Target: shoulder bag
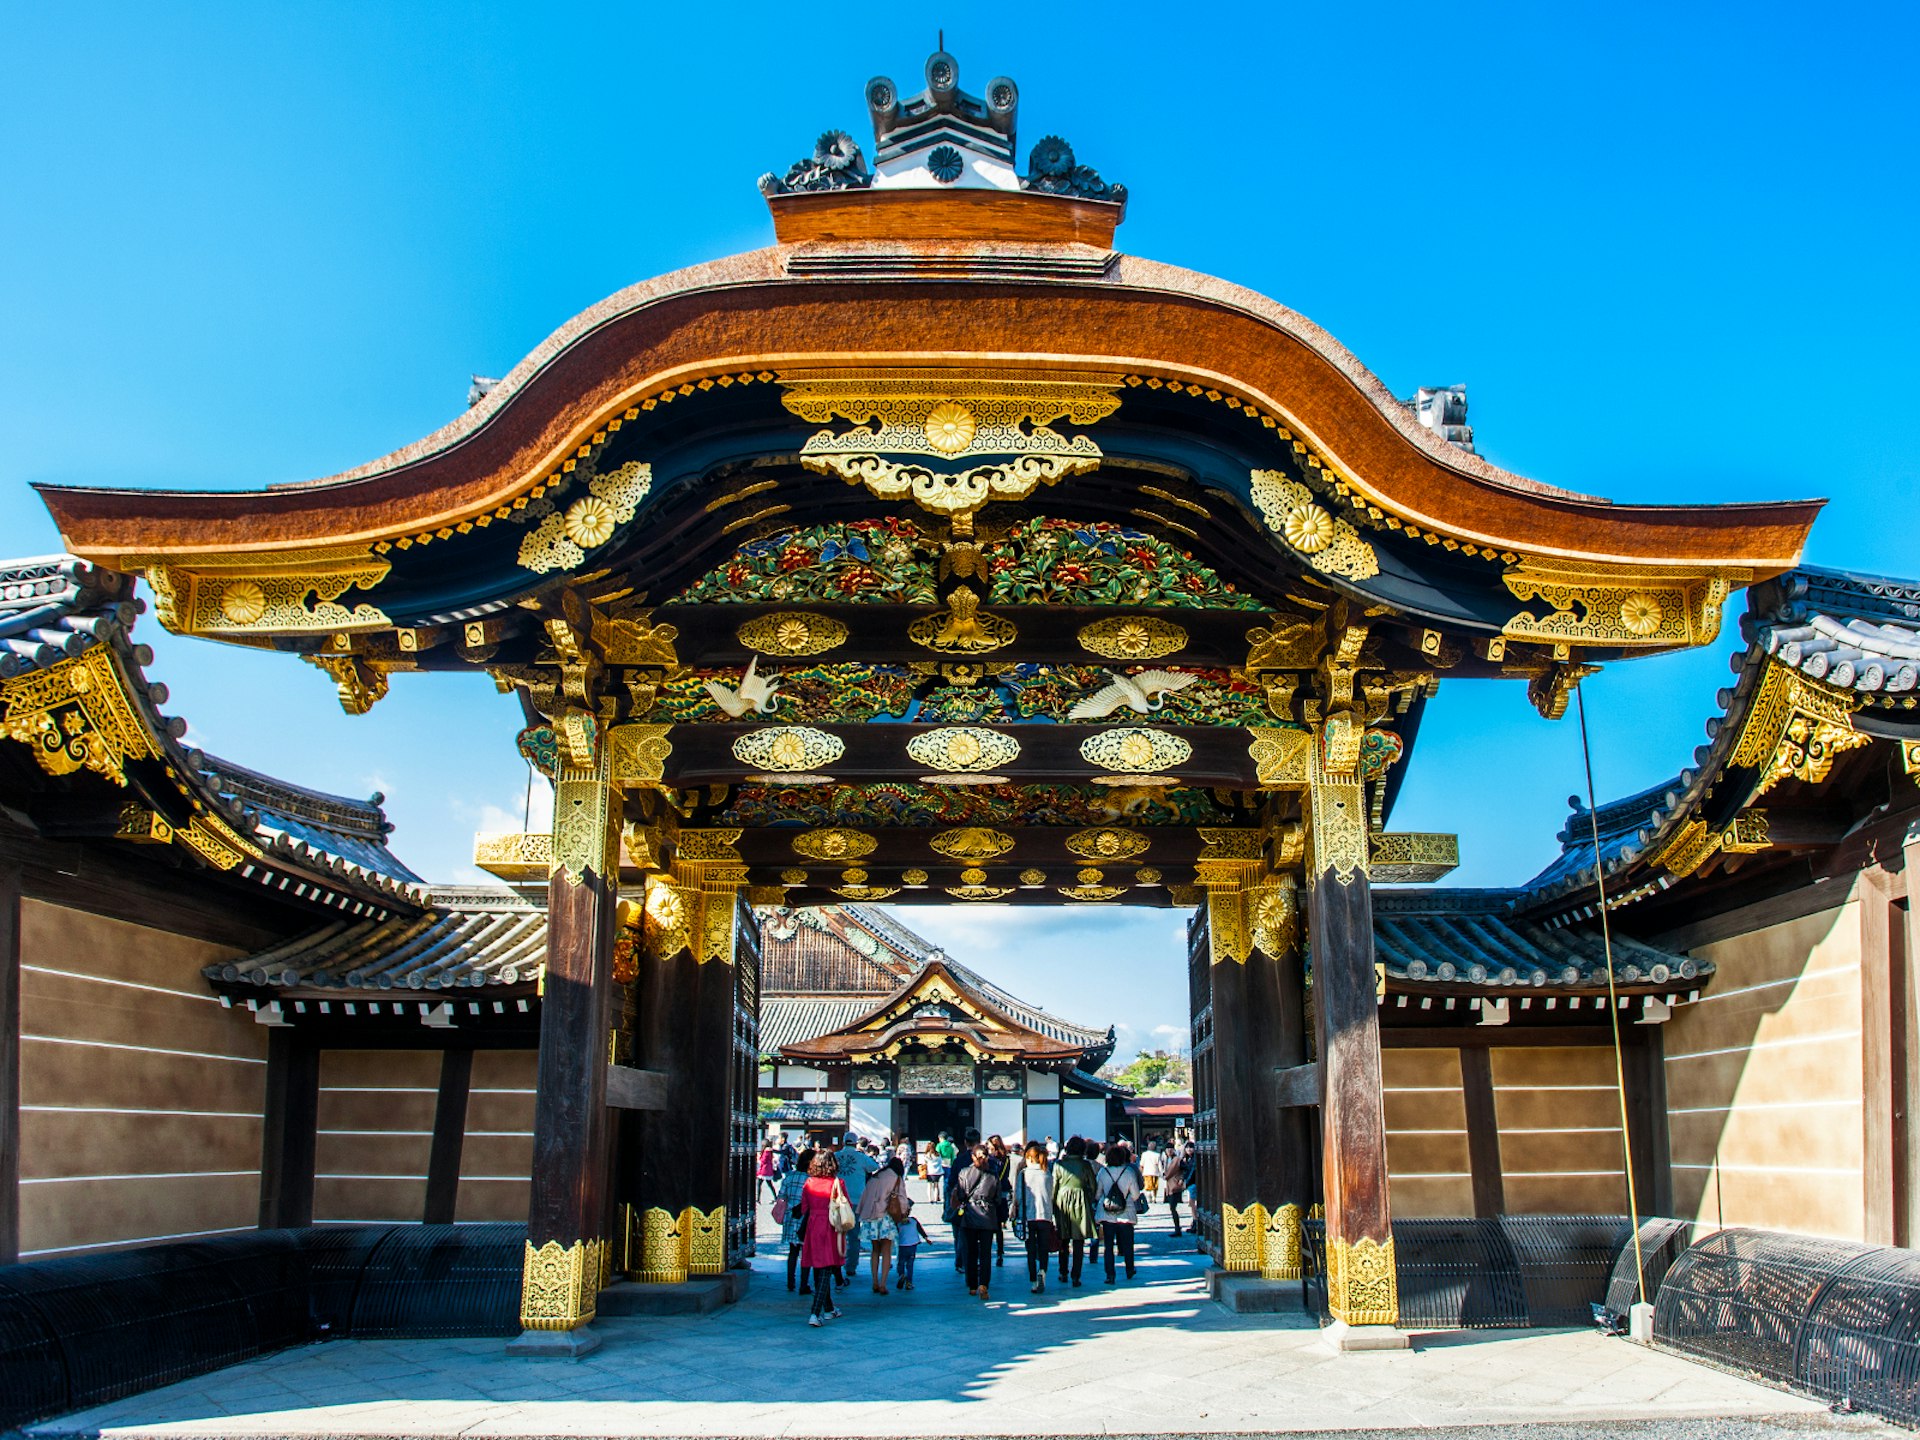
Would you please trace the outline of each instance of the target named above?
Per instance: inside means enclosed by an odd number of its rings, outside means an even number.
[[[775,1222],[784,1225],[789,1217],[789,1207],[784,1197],[779,1197],[774,1203],[772,1209],[772,1217]]]
[[[896,1179],[886,1202],[886,1215],[897,1224],[906,1220],[910,1216],[911,1205],[906,1192],[904,1179]]]
[[[854,1209],[842,1184],[836,1180],[829,1203],[828,1216],[830,1224],[835,1231],[843,1236],[856,1228],[857,1218]]]

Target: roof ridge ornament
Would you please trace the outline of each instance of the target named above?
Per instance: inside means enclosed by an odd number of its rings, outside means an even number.
[[[968,94],[959,87],[957,59],[941,47],[925,61],[926,89],[904,99],[892,78],[877,75],[866,84],[865,97],[874,133],[875,155],[871,171],[861,148],[845,130],[823,132],[810,155],[792,164],[783,177],[770,172],[758,181],[764,195],[859,189],[965,189],[1039,193],[1126,204],[1126,187],[1106,182],[1095,169],[1079,164],[1070,143],[1056,135],[1046,136],[1030,150],[1027,175],[1016,173],[1016,145],[1019,91],[1013,79],[1003,75],[989,80],[981,97]]]

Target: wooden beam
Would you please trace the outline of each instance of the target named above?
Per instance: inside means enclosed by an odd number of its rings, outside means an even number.
[[[1491,1027],[1463,1024],[1457,1028],[1429,1027],[1382,1027],[1379,1038],[1382,1048],[1411,1049],[1436,1048],[1517,1048],[1612,1045],[1610,1026],[1583,1024],[1561,1026],[1505,1026]]]
[[[429,1160],[423,1222],[429,1224],[452,1224],[455,1218],[473,1060],[473,1050],[464,1048],[443,1051]]]
[[[1321,1078],[1318,1064],[1310,1063],[1275,1070],[1275,1101],[1281,1109],[1315,1107],[1321,1104]]]
[[[1465,1118],[1475,1216],[1486,1219],[1504,1213],[1504,1187],[1495,1091],[1492,1075],[1490,1047],[1477,1046],[1460,1049]]]
[[[269,1032],[265,1099],[264,1104],[259,1224],[261,1228],[296,1228],[312,1224],[313,1213],[319,1086],[319,1050],[305,1037],[288,1027],[274,1027]]]
[[[664,1072],[611,1064],[607,1067],[606,1104],[612,1108],[636,1111],[665,1111],[669,1106],[670,1079]]]
[[[18,868],[0,866],[0,1264],[11,1264],[19,1259],[19,1183],[20,1013],[21,877]]]

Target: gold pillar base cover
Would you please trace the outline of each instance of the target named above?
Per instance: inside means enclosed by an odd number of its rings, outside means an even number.
[[[551,1240],[536,1248],[529,1240],[525,1248],[520,1322],[525,1330],[563,1331],[583,1327],[595,1318],[598,1291],[605,1274],[606,1242],[597,1238],[564,1245]]]
[[[1228,1204],[1222,1204],[1222,1268],[1230,1272],[1257,1273],[1266,1279],[1293,1280],[1301,1279],[1302,1206],[1287,1203],[1270,1209],[1258,1201],[1242,1210]]]
[[[1350,1242],[1331,1238],[1327,1242],[1327,1293],[1331,1317],[1353,1326],[1398,1324],[1397,1275],[1392,1236],[1382,1243],[1367,1237]]]

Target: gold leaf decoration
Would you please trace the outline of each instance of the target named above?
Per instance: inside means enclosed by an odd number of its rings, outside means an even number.
[[[1114,900],[1125,894],[1128,887],[1088,884],[1069,887],[1056,887],[1059,893],[1077,901],[1086,902],[1104,902]]]
[[[1312,737],[1309,731],[1278,727],[1250,726],[1246,730],[1250,737],[1249,754],[1254,763],[1258,781],[1262,786],[1298,785],[1307,783]]]
[[[1380,573],[1376,553],[1349,522],[1329,516],[1317,503],[1307,486],[1277,470],[1256,470],[1251,473],[1252,498],[1268,529],[1281,537],[1308,565],[1321,572],[1356,581],[1371,578]]]
[[[903,871],[901,877],[904,884],[909,887],[922,887],[928,883],[929,875],[925,870],[914,868]]]
[[[1081,757],[1095,767],[1125,772],[1132,775],[1160,772],[1186,762],[1192,755],[1192,747],[1185,739],[1167,732],[1140,727],[1117,727],[1089,737],[1080,747]]]
[[[1077,633],[1078,644],[1091,653],[1119,661],[1140,661],[1160,658],[1177,653],[1189,645],[1189,632],[1178,624],[1151,616],[1131,617],[1108,617],[1081,627]]]
[[[1035,868],[1029,868],[1020,872],[1019,878],[1021,885],[1030,888],[1044,886],[1047,882],[1048,877],[1045,871]]]
[[[836,887],[833,892],[840,897],[853,901],[876,901],[883,900],[897,893],[900,887],[860,885]]]
[[[793,887],[803,886],[807,884],[809,878],[806,870],[795,868],[781,870],[779,878],[783,885]]]
[[[1020,743],[1008,734],[980,727],[962,726],[923,732],[909,740],[906,747],[907,755],[918,764],[945,772],[982,772],[1006,765],[1020,756]]]
[[[979,611],[979,598],[974,591],[963,586],[952,590],[947,597],[948,613],[923,616],[908,626],[908,638],[915,645],[941,653],[980,654],[1003,648],[1018,639],[1016,627],[1002,618]]]
[[[968,885],[966,886],[946,887],[946,892],[959,899],[971,901],[998,900],[1014,893],[1014,887],[1000,887]]]
[[[756,770],[777,773],[810,771],[839,759],[844,753],[846,744],[838,737],[810,726],[772,726],[754,730],[735,739],[731,751],[737,760]]]
[[[1163,879],[1162,872],[1156,868],[1148,867],[1139,867],[1134,873],[1135,884],[1141,886],[1157,886],[1161,884]]]
[[[735,635],[743,646],[767,654],[786,656],[808,656],[828,652],[844,644],[849,634],[847,626],[831,616],[799,611],[782,611],[761,615],[740,624]]]
[[[575,502],[566,512],[551,512],[523,538],[517,557],[520,567],[538,574],[577,567],[585,561],[585,552],[607,542],[619,525],[629,522],[651,489],[651,467],[637,462],[629,462],[610,474],[593,476],[588,482],[589,495]]]
[[[1134,831],[1111,827],[1098,827],[1077,832],[1066,839],[1065,846],[1073,854],[1089,859],[1106,861],[1127,859],[1143,854],[1149,849],[1150,843],[1147,838]]]
[[[961,873],[961,881],[968,886],[976,886],[984,884],[987,878],[987,872],[983,869],[976,866],[971,866],[964,869]]]
[[[981,862],[998,856],[1013,848],[1015,841],[1011,836],[996,830],[982,827],[960,827],[940,832],[928,840],[930,848],[943,855],[968,862]]]
[[[808,858],[831,861],[852,860],[869,855],[878,846],[875,838],[859,831],[840,827],[832,827],[806,831],[794,837],[792,847],[796,853]]]
[[[1366,1236],[1352,1242],[1329,1237],[1326,1247],[1328,1305],[1331,1317],[1351,1325],[1393,1325],[1399,1321],[1394,1241],[1390,1235],[1383,1243]]]
[[[673,726],[663,723],[627,723],[612,727],[605,735],[614,784],[622,789],[661,783],[664,778],[664,767],[673,750],[667,735]]]

